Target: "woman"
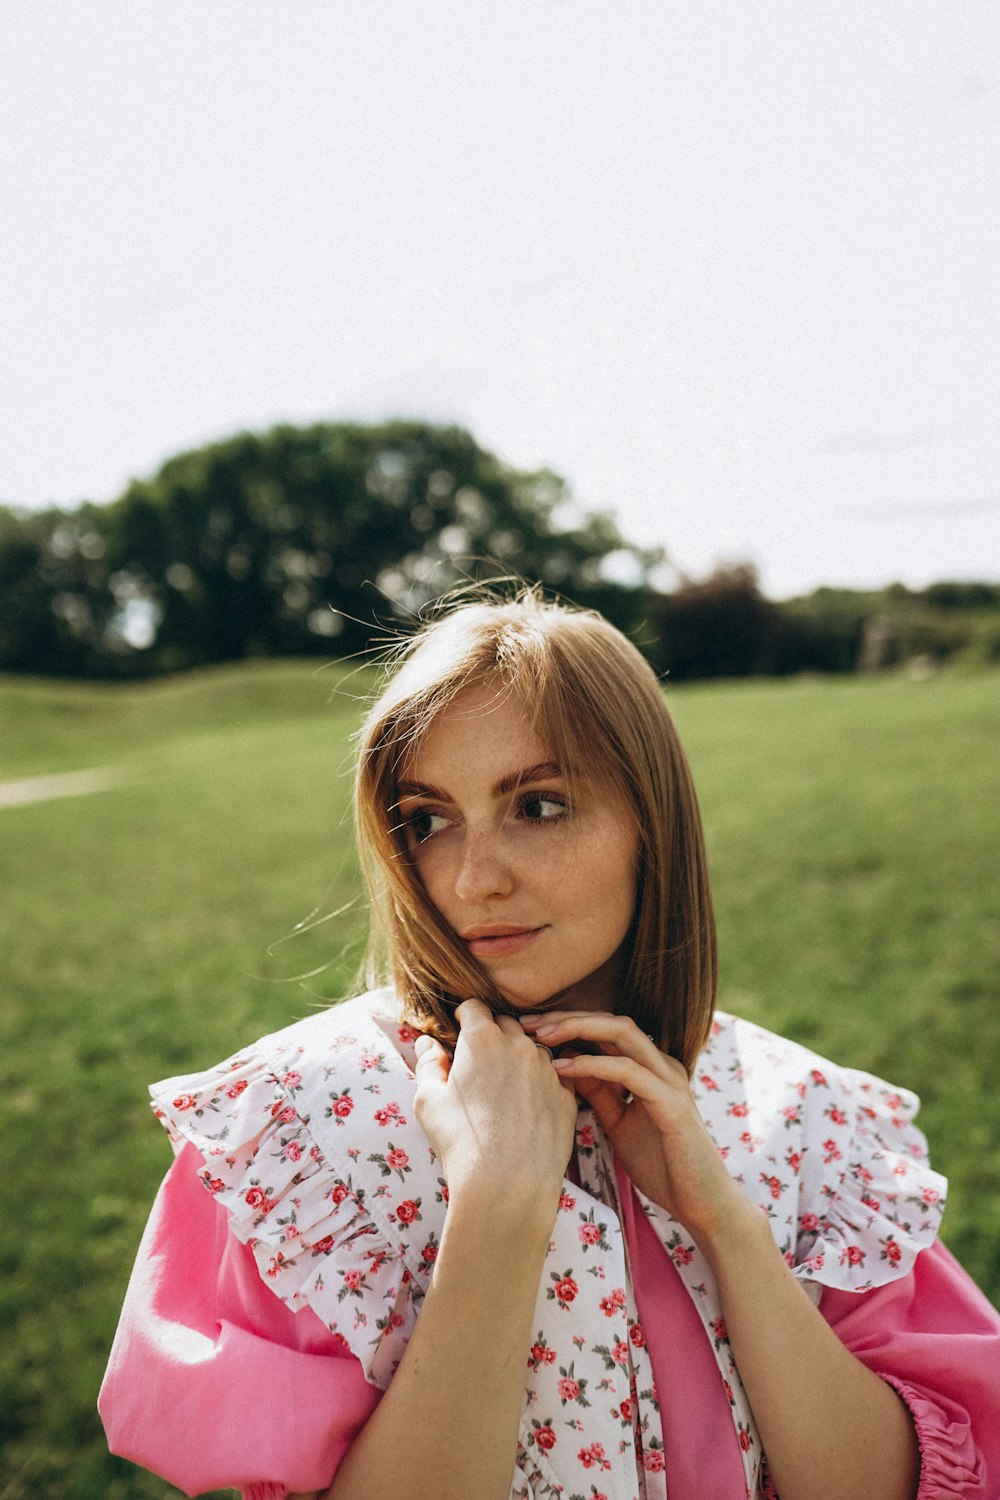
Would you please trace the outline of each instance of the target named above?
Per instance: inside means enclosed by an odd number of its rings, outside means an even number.
[[[366,722],[360,746],[355,807],[384,988],[285,1029],[205,1073],[155,1086],[154,1102],[178,1149],[139,1253],[100,1403],[112,1446],[188,1490],[235,1486],[252,1500],[307,1494],[337,1500],[550,1498],[597,1500],[835,1494],[877,1500],[1000,1495],[1000,1319],[936,1240],[945,1183],[927,1165],[913,1096],[720,1013],[714,1016],[715,938],[700,820],[686,762],[652,671],[622,635],[597,616],[544,604],[531,592],[516,602],[464,604],[417,635]]]

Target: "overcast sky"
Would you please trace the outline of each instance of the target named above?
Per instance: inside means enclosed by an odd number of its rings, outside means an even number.
[[[505,0],[502,5],[263,0],[1,0],[0,26],[0,500],[21,505],[109,498],[174,453],[237,430],[291,421],[404,415],[459,422],[517,467],[548,464],[568,479],[582,507],[612,509],[630,540],[663,545],[682,570],[701,575],[718,560],[751,559],[776,598],[819,585],[1000,576],[1000,9],[995,0],[836,0],[835,4],[698,0],[693,4]]]

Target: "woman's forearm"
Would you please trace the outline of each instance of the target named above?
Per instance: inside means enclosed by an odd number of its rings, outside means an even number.
[[[412,1500],[509,1500],[535,1304],[556,1206],[540,1212],[538,1204],[451,1201],[434,1272],[421,1312],[400,1365],[381,1401],[351,1447],[323,1500],[385,1500],[385,1496],[405,1494]]]
[[[783,1500],[815,1500],[816,1494],[835,1494],[843,1500],[915,1500],[919,1481],[919,1452],[911,1416],[893,1389],[862,1364],[844,1347],[788,1268],[774,1240],[765,1215],[748,1203],[746,1212],[718,1246],[703,1246],[715,1276],[732,1351],[757,1424],[775,1486]]]

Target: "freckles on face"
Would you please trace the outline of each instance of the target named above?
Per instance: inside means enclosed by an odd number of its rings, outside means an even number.
[[[401,769],[397,803],[413,865],[430,899],[470,955],[483,966],[511,1004],[531,1009],[557,998],[580,1008],[615,1008],[624,961],[624,946],[633,918],[636,894],[637,831],[631,811],[614,795],[587,780],[585,764],[574,766],[572,783],[534,731],[519,700],[509,692],[489,686],[466,691],[440,715]]]

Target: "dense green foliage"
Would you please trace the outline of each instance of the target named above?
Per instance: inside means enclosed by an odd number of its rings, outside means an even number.
[[[448,589],[480,578],[510,575],[539,582],[583,605],[598,608],[636,640],[657,669],[676,681],[880,667],[920,656],[932,662],[961,658],[978,665],[1000,660],[1000,585],[941,583],[919,593],[897,586],[874,593],[826,590],[782,605],[764,598],[749,566],[721,567],[704,580],[679,579],[671,592],[662,592],[664,553],[631,546],[606,514],[577,515],[564,482],[551,471],[516,471],[479,446],[467,432],[415,422],[393,422],[375,426],[330,423],[243,434],[173,458],[152,478],[135,482],[112,504],[21,515],[0,507],[0,670],[95,678],[148,676],[202,664],[266,656],[352,656]]]
[[[647,649],[656,666],[674,681],[755,676],[784,676],[804,672],[838,673],[883,669],[909,663],[921,672],[948,662],[974,667],[1000,662],[1000,585],[977,583],[940,583],[919,591],[897,584],[871,591],[822,588],[807,596],[777,603],[762,596],[752,567],[738,565],[719,568],[703,581],[684,581],[670,594],[656,596],[646,605],[651,626]]]
[[[146,1081],[212,1063],[246,1040],[351,989],[364,926],[348,821],[349,737],[367,675],[280,661],[119,686],[10,679],[0,685],[0,779],[104,764],[120,768],[120,786],[89,796],[0,810],[4,1000],[0,1021],[7,1202],[0,1275],[5,1338],[0,1345],[3,1500],[165,1500],[174,1490],[106,1454],[93,1404],[132,1257],[169,1150],[144,1101]],[[995,1301],[1000,1299],[1000,1101],[993,1084],[1000,1037],[995,862],[1000,826],[995,748],[1000,727],[1000,678],[984,673],[688,687],[669,696],[700,785],[713,865],[722,952],[722,1003],[833,1056],[917,1089],[936,1162],[953,1180],[944,1236]]]
[[[634,576],[642,576],[659,556],[627,548],[608,517],[592,515],[566,526],[557,517],[568,498],[564,483],[551,472],[517,472],[483,449],[463,430],[396,421],[375,427],[332,423],[243,434],[172,459],[150,480],[136,481],[113,504],[22,516],[0,511],[0,668],[84,676],[141,676],[203,663],[288,654],[350,655],[451,587],[485,575],[528,576],[605,612],[625,629],[634,629],[642,609],[645,586],[625,589],[601,576],[602,559],[625,550]]]

